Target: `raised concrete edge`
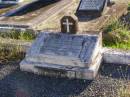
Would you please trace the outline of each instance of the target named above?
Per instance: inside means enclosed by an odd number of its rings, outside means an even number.
[[[103,48],[102,50],[103,62],[106,63],[119,64],[130,64],[130,50],[126,50],[128,51],[124,50],[115,49],[107,48]]]
[[[75,72],[75,70],[65,70],[68,78],[73,78],[82,79],[93,80],[96,76],[100,67],[101,61],[102,63],[102,57],[100,53],[99,55],[94,62],[93,65],[92,65],[88,68],[79,69],[78,71],[78,68]],[[44,73],[44,69],[38,68],[37,68],[35,64],[38,64],[36,63],[31,64],[25,60],[23,60],[20,64],[20,70],[23,71],[31,72],[35,74],[42,75],[46,74]],[[54,67],[54,69],[52,68],[47,68],[49,69],[56,70]],[[57,69],[57,70],[61,70],[62,73],[62,70],[65,71],[62,69]]]

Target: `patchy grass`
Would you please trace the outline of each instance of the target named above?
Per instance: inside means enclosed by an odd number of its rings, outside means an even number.
[[[103,38],[103,45],[107,47],[117,48],[124,49],[130,49],[130,32],[129,27],[122,22],[122,21],[116,19],[112,20],[104,29]]]
[[[130,85],[124,86],[126,85],[122,85],[120,89],[119,87],[118,93],[119,97],[130,97]]]
[[[5,38],[16,39],[21,40],[25,40],[30,41],[34,39],[35,39],[36,36],[33,31],[30,30],[22,31],[11,30],[10,32],[0,32],[0,37]]]
[[[128,5],[128,11],[130,11],[130,2]]]
[[[3,64],[15,62],[17,61],[17,62],[24,58],[25,54],[23,48],[20,46],[14,46],[2,44],[0,44],[0,64],[1,64],[5,63]]]

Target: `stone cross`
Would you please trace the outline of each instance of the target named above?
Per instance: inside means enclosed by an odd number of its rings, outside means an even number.
[[[66,25],[67,33],[71,32],[70,31],[70,25],[72,25],[74,24],[68,21],[70,20],[66,19],[66,22],[63,22],[63,25]]]

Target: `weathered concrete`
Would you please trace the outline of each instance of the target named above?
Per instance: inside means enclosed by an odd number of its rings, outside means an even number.
[[[25,58],[20,64],[20,66],[21,70],[26,71],[37,73],[41,73],[40,74],[44,72],[45,71],[38,68],[46,68],[54,70],[59,70],[68,72],[67,73],[68,77],[73,77],[87,79],[93,79],[96,75],[99,67],[102,60],[102,57],[100,51],[102,44],[100,35],[74,35],[62,34],[46,33],[44,32],[39,35],[36,40],[32,45],[32,46],[28,52],[27,53]],[[68,73],[69,71],[69,75]]]
[[[77,67],[73,68],[69,68],[62,66],[50,65],[50,64],[48,65],[49,64],[44,64],[44,67],[43,64],[34,63],[30,63],[24,60],[20,63],[20,68],[22,71],[33,72],[34,74],[38,74],[43,75],[45,74],[44,68],[45,69],[49,69],[47,70],[56,71],[54,70],[61,72],[65,71],[65,74],[62,76],[65,76],[71,78],[85,79],[92,80],[95,78],[98,72],[100,65],[102,61],[102,56],[100,56],[102,55],[98,56],[93,64],[93,65],[88,68],[79,68]],[[48,67],[49,65],[51,66],[49,67]],[[43,67],[44,69],[42,69]]]
[[[101,16],[103,11],[107,5],[107,0],[81,0],[79,6],[77,10],[77,14],[79,18],[83,17],[81,18],[85,17],[83,18],[88,18],[88,16],[91,18],[96,17],[100,17]],[[79,20],[80,22],[80,19]]]
[[[109,63],[120,64],[130,64],[130,51],[126,51],[113,49],[103,48],[102,52],[103,50],[103,60],[105,63]]]
[[[19,6],[20,7],[15,8],[8,12],[2,15],[3,17],[0,17],[0,19],[4,18],[5,17],[7,17],[13,14],[14,14],[19,11],[25,8],[30,4],[33,4],[31,3],[38,1],[36,0],[30,0],[32,1],[20,3]]]
[[[23,2],[25,0],[0,0],[0,4],[17,4]]]
[[[57,1],[56,5],[50,8],[48,8],[48,9],[37,16],[29,20],[28,20],[23,21],[25,20],[18,21],[13,19],[10,19],[10,17],[6,17],[6,15],[9,16],[22,9],[28,6],[29,4],[26,5],[22,7],[17,10],[14,10],[6,14],[4,18],[4,16],[0,18],[0,25],[5,25],[4,27],[2,26],[0,26],[1,29],[2,27],[5,29],[12,28],[12,29],[16,28],[17,29],[21,29],[27,27],[27,28],[36,29],[37,26],[51,18],[55,16],[73,3],[72,2],[71,0],[62,0],[58,2]],[[17,27],[18,26],[20,27]]]
[[[97,31],[97,32],[101,30],[103,27],[104,26],[109,22],[109,20],[113,19],[114,18],[119,18],[123,15],[127,13],[127,7],[128,9],[127,5],[129,4],[123,4],[125,3],[121,4],[123,3],[119,4],[121,3],[116,3],[116,4],[112,6],[107,8],[104,12],[104,14],[100,17],[95,19],[89,20],[85,22],[84,23],[84,18],[83,21],[79,22],[79,32],[82,33],[88,33],[88,31]]]

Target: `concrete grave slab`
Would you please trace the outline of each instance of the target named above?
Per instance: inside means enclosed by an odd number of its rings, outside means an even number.
[[[93,17],[97,17],[101,16],[103,11],[107,4],[107,0],[81,0],[79,6],[77,10],[77,13],[78,17],[86,17],[84,16],[89,17],[90,15],[91,19]]]
[[[33,2],[26,5],[22,7],[17,10],[13,10],[5,15],[1,17],[0,18],[0,28],[9,29],[21,29],[27,27],[28,29],[28,27],[33,29],[40,25],[49,19],[56,16],[59,13],[64,10],[64,9],[72,4],[72,1],[70,0],[48,0],[50,1],[44,0],[34,0]],[[4,28],[3,26],[4,24]],[[27,11],[24,11],[25,10]]]
[[[24,1],[25,0],[0,0],[0,4],[16,4]]]
[[[73,76],[70,73],[68,77],[72,77],[87,79],[92,79],[96,76],[102,57],[100,52],[101,46],[101,39],[99,36],[101,35],[74,35],[59,33],[53,33],[43,32],[45,33],[40,33],[36,40],[32,45],[32,46],[28,52],[27,53],[25,59],[21,62],[20,66],[21,70],[26,71],[34,72],[35,73],[40,73],[45,71],[41,71],[39,68],[46,68],[54,70],[59,70],[63,71],[72,72],[76,74]],[[76,73],[77,74],[78,74],[80,73],[79,77],[77,77]]]

